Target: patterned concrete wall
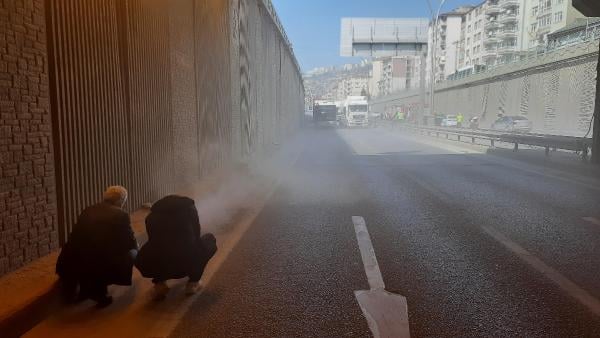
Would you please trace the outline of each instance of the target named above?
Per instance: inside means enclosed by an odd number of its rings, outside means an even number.
[[[145,202],[155,201],[158,197],[174,192],[174,181],[182,178],[174,176],[174,167],[179,164],[173,161],[174,138],[172,102],[181,99],[173,97],[170,40],[169,8],[178,4],[172,4],[167,0],[127,0],[127,54],[129,105],[129,112],[130,130],[129,128],[131,165],[130,177],[131,181],[130,208],[136,208]]]
[[[50,113],[46,43],[46,29],[43,0],[33,1],[4,1],[0,2],[0,90],[0,275],[17,268],[57,247],[54,169],[52,150],[51,119]]]
[[[482,117],[482,127],[489,128],[496,117],[500,106],[509,115],[522,115],[533,121],[534,132],[560,135],[583,136],[588,132],[594,107],[595,89],[595,78],[598,53],[598,45],[595,42],[567,50],[561,50],[538,59],[523,63],[499,68],[492,73],[478,75],[459,81],[449,82],[439,87],[436,92],[435,106],[437,112],[447,114],[463,113],[467,119],[474,116]],[[407,92],[379,99],[374,104],[374,109],[384,110],[393,107],[421,107],[421,99],[417,92]]]
[[[244,159],[250,159],[254,156],[271,151],[298,125],[303,112],[304,90],[300,71],[283,32],[279,26],[270,2],[262,0],[232,0],[232,53],[232,77],[234,105],[240,109],[233,111],[232,140],[240,140],[240,148],[234,151]]]
[[[195,16],[195,6],[194,1],[186,0],[171,0],[169,17],[170,45],[171,77],[171,84],[172,96],[171,105],[173,129],[173,160],[177,165],[173,165],[173,176],[182,178],[175,181],[175,190],[180,191],[188,187],[200,178],[199,165],[199,130],[197,109],[198,95],[196,87]]]
[[[0,1],[3,29],[0,35],[0,46],[8,51],[0,60],[0,147],[4,147],[0,163],[1,190],[0,275],[50,251],[67,238],[79,212],[86,206],[96,202],[107,185],[122,184],[130,190],[129,210],[168,194],[182,191],[205,176],[236,161],[248,161],[271,150],[294,130],[303,112],[304,93],[300,72],[286,38],[268,0],[45,0],[29,1]]]
[[[221,166],[230,156],[231,150],[230,131],[231,109],[232,105],[230,75],[231,70],[229,52],[230,47],[229,42],[231,31],[229,25],[230,19],[228,1],[209,0],[211,1],[195,1],[195,54],[197,106],[198,118],[200,171],[207,173]]]

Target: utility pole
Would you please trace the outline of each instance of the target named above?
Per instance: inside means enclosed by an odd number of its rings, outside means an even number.
[[[436,66],[437,38],[437,33],[438,21],[441,10],[446,1],[447,0],[439,0],[439,5],[436,13],[431,3],[431,0],[427,0],[429,9],[432,16],[431,28],[432,34],[430,62],[431,67],[430,72],[431,72],[430,81],[430,115],[434,116],[435,112],[435,80]]]
[[[593,127],[592,150],[592,158],[591,160],[593,164],[600,165],[600,45],[599,47],[599,55],[597,68],[596,83],[596,91],[595,106],[593,116]]]
[[[600,166],[600,45],[599,47],[599,61],[597,66],[596,89],[595,106],[593,116],[593,127],[592,150],[592,163]],[[573,0],[572,5],[584,15],[588,17],[596,17],[600,16],[600,2],[597,0]]]

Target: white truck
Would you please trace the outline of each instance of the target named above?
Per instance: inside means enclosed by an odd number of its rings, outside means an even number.
[[[369,107],[367,97],[361,96],[348,96],[343,103],[343,113],[342,122],[345,126],[349,127],[358,126],[367,127],[369,124]]]

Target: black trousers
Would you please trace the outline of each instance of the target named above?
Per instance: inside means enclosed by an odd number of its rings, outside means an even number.
[[[209,261],[215,254],[217,250],[216,239],[213,234],[208,233],[200,237],[200,242],[198,243],[201,254],[199,261],[191,266],[188,272],[188,277],[190,282],[199,282],[203,274],[205,268]],[[153,278],[152,282],[156,284],[164,282],[170,278],[167,276],[161,277]]]
[[[61,293],[63,300],[69,303],[79,300],[91,299],[95,301],[98,301],[107,296],[108,291],[106,283],[91,278],[61,277],[60,282]]]
[[[61,291],[64,301],[71,302],[77,300],[83,300],[88,298],[93,300],[98,301],[106,297],[108,293],[107,286],[113,283],[107,283],[104,279],[97,276],[90,276],[89,274],[83,273],[75,268],[71,268],[68,273],[63,273],[60,277],[61,287]],[[118,274],[131,276],[131,270],[137,254],[137,249],[132,249],[124,255],[118,264],[114,264],[115,272],[118,270]],[[79,286],[79,292],[76,291]]]

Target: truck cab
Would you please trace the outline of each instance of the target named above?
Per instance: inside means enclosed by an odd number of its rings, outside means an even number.
[[[369,125],[369,107],[367,98],[363,96],[348,96],[344,102],[343,109],[344,114],[343,117],[343,122],[345,126],[349,127],[358,126],[365,127]]]

